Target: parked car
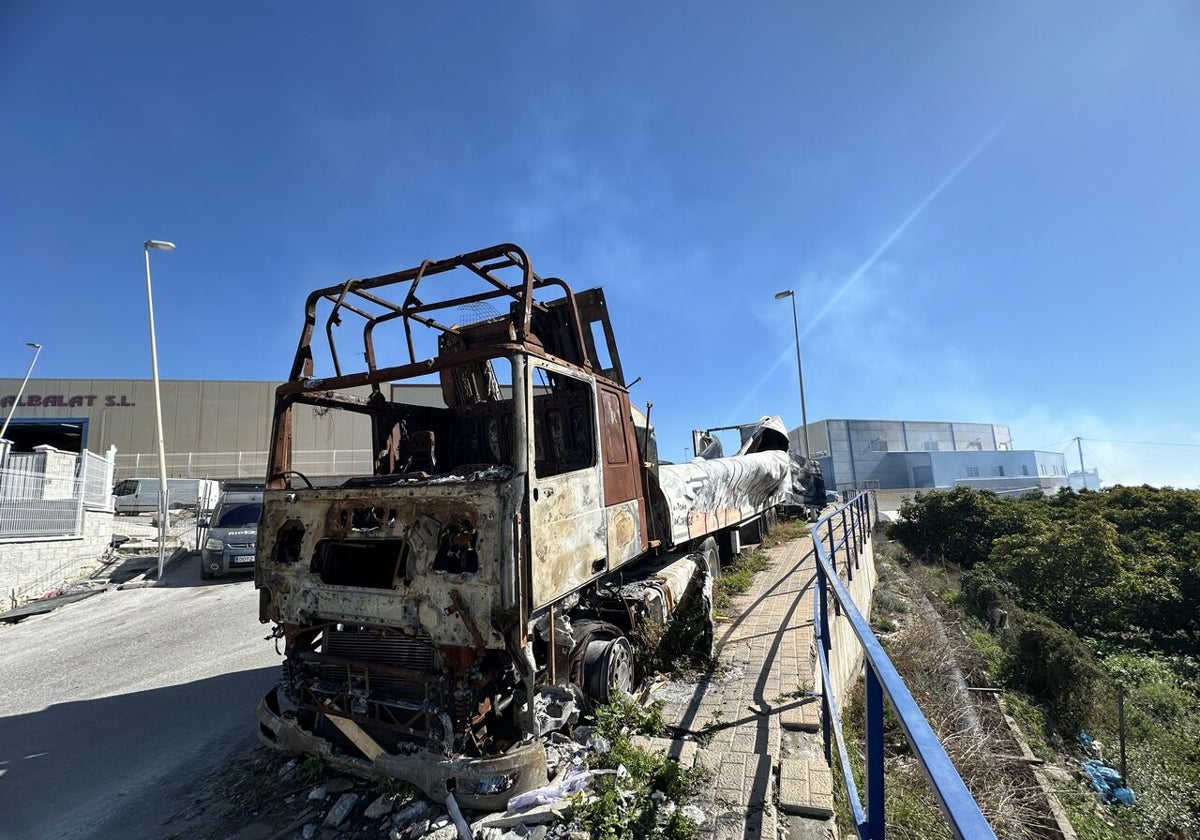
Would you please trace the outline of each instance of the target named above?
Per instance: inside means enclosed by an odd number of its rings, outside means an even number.
[[[201,551],[201,578],[209,579],[234,572],[253,571],[255,562],[255,549],[258,525],[262,509],[263,489],[260,485],[242,485],[226,484],[212,517],[207,523],[201,522],[201,527],[208,527]]]
[[[145,512],[157,512],[159,502],[159,478],[132,478],[118,481],[113,489],[115,514],[134,515]],[[220,486],[218,481],[207,479],[168,478],[167,483],[169,508],[189,508],[195,510],[211,510],[218,499]]]

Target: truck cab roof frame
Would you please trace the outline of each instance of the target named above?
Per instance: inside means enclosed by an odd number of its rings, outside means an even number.
[[[289,378],[293,383],[314,376],[312,345],[318,306],[324,301],[333,305],[325,325],[335,376],[344,379],[333,331],[347,312],[363,320],[363,344],[368,376],[376,390],[391,367],[380,369],[376,361],[373,333],[379,324],[402,319],[411,366],[432,360],[418,360],[412,333],[413,323],[464,339],[461,351],[485,344],[516,343],[538,348],[590,371],[597,356],[594,334],[584,329],[584,319],[601,322],[613,367],[593,371],[624,385],[601,292],[590,289],[582,303],[567,283],[556,277],[537,276],[524,249],[512,244],[502,244],[437,261],[426,260],[416,267],[370,278],[350,279],[340,284],[313,291],[306,300],[304,325]],[[490,287],[478,293],[425,301],[417,294],[423,283],[455,269],[464,269],[484,281]],[[510,299],[509,313],[466,326],[448,325],[434,316],[440,311],[498,299]],[[534,292],[553,287],[561,288],[564,298],[544,303],[535,301]],[[497,272],[518,268],[521,276],[520,284],[506,282]],[[448,345],[438,356],[454,355],[456,350]],[[380,293],[390,287],[399,287],[390,297]],[[551,327],[558,331],[555,336],[546,335]]]

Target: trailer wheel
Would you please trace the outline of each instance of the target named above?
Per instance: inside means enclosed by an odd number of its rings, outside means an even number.
[[[632,693],[635,676],[635,668],[632,647],[624,634],[610,639],[599,639],[589,642],[583,651],[582,672],[583,691],[594,701],[600,704],[608,703],[620,693]]]

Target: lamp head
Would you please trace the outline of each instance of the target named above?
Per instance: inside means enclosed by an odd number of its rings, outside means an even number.
[[[144,243],[144,248],[166,251],[171,251],[175,249],[175,244],[169,241],[157,240],[149,240]]]
[[[777,293],[774,295],[775,299],[782,300],[793,296],[793,290],[786,290]]]
[[[26,342],[27,346],[36,350],[42,349],[42,345],[37,343],[31,342]]]

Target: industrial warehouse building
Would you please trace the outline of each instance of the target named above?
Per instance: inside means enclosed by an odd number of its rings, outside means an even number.
[[[1014,449],[1009,427],[995,424],[921,421],[832,419],[808,424],[808,438],[813,456],[820,461],[826,486],[836,488],[920,489],[945,488],[963,485],[1000,492],[1052,491],[1068,486],[1069,478],[1064,453]],[[794,447],[802,448],[803,432],[798,428],[789,432]]]
[[[1002,492],[1053,491],[1070,483],[1063,453],[1013,449],[1009,427],[995,424],[920,421],[831,419],[808,424],[811,454],[820,460],[828,488],[876,487],[880,489],[939,488],[965,485]],[[6,436],[16,452],[47,444],[64,451],[102,454],[116,446],[116,479],[157,475],[153,382],[149,380],[92,380],[30,379],[19,406],[12,408],[21,380],[0,378],[0,414],[15,413]],[[277,381],[219,381],[163,380],[161,386],[168,476],[177,477],[263,479]],[[372,453],[368,420],[346,413],[298,405],[293,414],[295,469],[317,476],[370,471]],[[393,384],[390,396],[393,401],[435,406],[444,404],[438,384]],[[800,429],[790,432],[794,448],[801,449]],[[1099,485],[1094,476],[1089,476],[1088,486]]]
[[[0,378],[0,414],[15,413],[6,435],[16,452],[47,444],[68,452],[90,451],[101,455],[116,446],[116,478],[156,476],[157,470],[153,382],[149,380],[96,380],[30,379],[18,407],[12,408],[21,380]],[[168,476],[178,477],[263,479],[266,469],[266,459],[277,381],[218,381],[162,380],[160,384]],[[369,422],[363,417],[302,406],[292,412],[297,469],[316,476],[370,470],[371,450]],[[392,400],[424,405],[443,405],[439,385],[392,385]]]

